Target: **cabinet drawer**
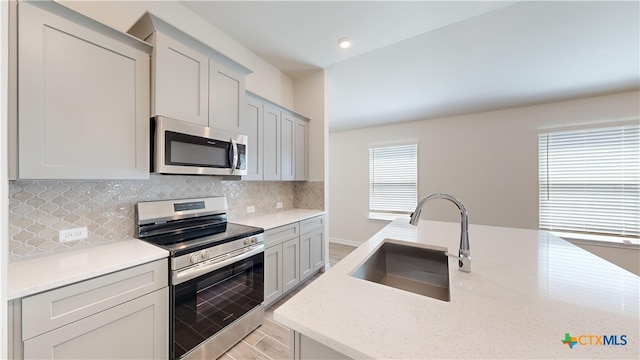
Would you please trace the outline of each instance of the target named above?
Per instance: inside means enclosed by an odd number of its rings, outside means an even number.
[[[286,225],[265,231],[264,237],[265,239],[265,247],[267,247],[275,245],[294,238],[298,237],[300,233],[299,230],[300,230],[299,223],[295,223]]]
[[[60,288],[24,298],[22,302],[22,339],[26,340],[43,333],[86,317],[167,286],[168,282],[168,266],[166,258],[157,261],[145,264]]]
[[[325,216],[323,215],[319,216],[305,220],[301,221],[300,224],[300,232],[301,234],[305,234],[312,231],[323,228],[325,224]]]

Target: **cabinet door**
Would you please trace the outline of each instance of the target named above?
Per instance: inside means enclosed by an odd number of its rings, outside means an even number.
[[[313,256],[312,252],[313,250],[312,243],[312,239],[310,234],[305,234],[300,237],[300,281],[302,281],[309,277],[313,272],[314,268],[313,260]]]
[[[24,342],[24,359],[168,359],[169,328],[168,289],[167,287],[59,328],[28,340]]]
[[[215,128],[237,133],[242,133],[242,121],[246,102],[245,99],[245,84],[244,75],[234,71],[212,60],[209,60],[209,126]]]
[[[152,108],[152,115],[160,115],[205,126],[208,126],[209,60],[207,56],[160,32],[156,32],[154,36],[154,76]]]
[[[283,263],[282,254],[282,243],[265,249],[264,256],[264,305],[267,307],[277,300],[283,293],[282,278]]]
[[[261,102],[252,98],[247,98],[246,110],[242,126],[242,133],[248,136],[247,157],[247,174],[241,178],[244,180],[263,180],[263,159],[262,155],[263,129],[263,106]]]
[[[166,259],[161,259],[153,262],[137,266],[51,290],[26,297],[22,299],[22,338],[26,340],[38,335],[81,319],[167,286],[168,280],[166,275],[168,271],[168,264]]]
[[[282,119],[281,134],[281,153],[282,173],[281,180],[295,180],[295,117],[288,113],[283,112]]]
[[[263,163],[264,167],[263,180],[281,180],[281,112],[278,110],[265,104],[263,112]]]
[[[287,241],[282,244],[283,258],[283,266],[282,270],[283,278],[283,292],[285,293],[294,288],[300,282],[299,271],[300,267],[299,248],[299,237],[291,240]]]
[[[149,177],[149,54],[117,39],[113,34],[106,35],[99,26],[84,18],[79,23],[26,2],[20,2],[18,24],[18,77],[19,81],[18,98],[18,148],[19,160],[18,177],[25,179],[143,179]]]
[[[317,230],[309,234],[310,239],[311,243],[312,263],[313,272],[317,271],[325,266],[325,258],[324,229],[320,229],[322,230]]]
[[[308,123],[304,120],[297,118],[295,120],[295,180],[300,181],[306,181],[308,176]]]

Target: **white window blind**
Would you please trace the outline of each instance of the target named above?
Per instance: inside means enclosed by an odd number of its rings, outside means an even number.
[[[370,215],[381,214],[408,214],[415,210],[417,203],[417,144],[383,147],[373,147],[369,149],[370,167]]]
[[[638,124],[633,124],[599,128],[595,128],[539,134],[539,225],[542,229],[638,237],[640,233],[640,195],[639,191],[640,175],[640,128]]]

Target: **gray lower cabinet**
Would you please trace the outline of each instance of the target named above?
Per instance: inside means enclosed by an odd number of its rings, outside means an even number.
[[[13,307],[13,334],[17,338],[12,341],[14,348],[12,352],[14,359],[162,359],[168,358],[169,323],[168,263],[166,259],[156,261],[19,299]]]
[[[313,254],[312,239],[310,234],[305,234],[300,237],[300,252],[299,250],[300,258],[300,279],[303,280],[311,276],[314,270],[313,265]]]
[[[304,234],[300,235],[300,280],[303,281],[325,266],[324,246],[324,229],[318,229]]]
[[[292,331],[293,337],[292,355],[293,360],[308,359],[337,360],[345,360],[350,358],[343,354],[296,331]]]
[[[283,252],[283,269],[282,273],[283,279],[283,292],[286,293],[296,287],[300,282],[300,258],[299,251],[300,245],[299,237],[285,242],[282,244]]]
[[[168,319],[168,288],[165,288],[127,302],[99,313],[25,341],[24,346],[24,359],[159,359],[166,358],[168,354],[168,336],[166,323]]]
[[[267,307],[275,302],[287,292],[295,287],[299,282],[299,254],[297,254],[299,243],[299,223],[296,222],[265,231],[264,290],[264,305]]]
[[[324,247],[325,239],[325,234],[324,229],[320,229],[312,232],[307,236],[310,238],[311,248],[311,256],[312,272],[322,269],[325,265],[325,251]]]
[[[322,215],[265,231],[265,247],[264,304],[266,308],[295,288],[302,282],[324,267],[325,259],[324,249],[325,217]]]
[[[264,256],[264,301],[265,305],[272,304],[283,294],[282,275],[282,262],[283,264],[282,255],[282,245],[280,244],[265,249]]]

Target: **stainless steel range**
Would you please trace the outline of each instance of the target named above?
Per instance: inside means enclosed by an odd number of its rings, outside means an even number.
[[[170,252],[170,315],[171,319],[170,338],[170,353],[172,359],[215,359],[263,323],[264,313],[263,301],[264,293],[264,229],[235,224],[227,222],[227,202],[225,197],[211,197],[207,198],[144,202],[136,204],[136,237],[162,247]]]

